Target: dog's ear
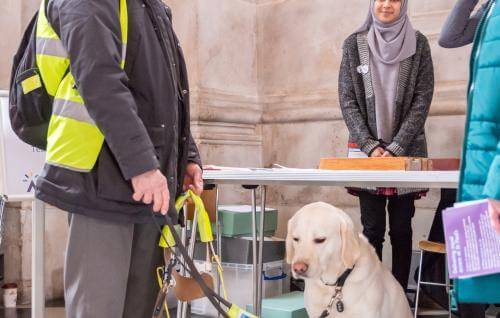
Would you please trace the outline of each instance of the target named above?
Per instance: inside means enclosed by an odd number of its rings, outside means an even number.
[[[360,247],[359,238],[354,228],[354,225],[351,219],[347,215],[341,219],[343,219],[341,223],[341,238],[342,242],[341,253],[341,258],[343,263],[346,268],[352,268],[355,264],[360,255]]]
[[[293,218],[291,218],[288,222],[287,227],[286,246],[286,263],[291,264],[293,260],[294,256],[293,238],[292,235],[292,226]]]

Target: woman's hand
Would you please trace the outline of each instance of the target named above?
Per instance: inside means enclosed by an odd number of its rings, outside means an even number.
[[[500,201],[492,199],[489,199],[489,211],[490,219],[492,226],[496,231],[499,235],[500,233]]]
[[[378,147],[371,153],[370,157],[382,157],[382,156],[384,153],[384,149],[380,147]]]
[[[393,157],[393,156],[390,152],[386,151],[384,151],[384,154],[383,152],[382,157]]]

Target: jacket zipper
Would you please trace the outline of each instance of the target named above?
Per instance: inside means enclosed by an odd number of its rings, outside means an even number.
[[[178,86],[176,71],[174,68],[175,61],[174,63],[173,58],[170,53],[169,55],[169,50],[167,44],[166,36],[163,32],[160,26],[162,22],[156,12],[155,8],[151,5],[150,0],[145,0],[148,10],[150,17],[153,21],[154,26],[156,30],[157,36],[159,37],[160,43],[163,53],[166,57],[168,61],[170,73],[172,80],[172,84],[175,94],[176,100],[179,100],[179,95],[177,86]]]

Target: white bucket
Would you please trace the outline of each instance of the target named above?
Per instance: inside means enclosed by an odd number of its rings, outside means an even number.
[[[15,284],[7,284],[3,286],[2,287],[3,291],[3,295],[4,307],[9,308],[15,308],[17,303],[17,285]]]

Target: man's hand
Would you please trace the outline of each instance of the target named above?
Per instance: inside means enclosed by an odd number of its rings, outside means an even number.
[[[199,166],[198,164],[192,163],[188,163],[187,167],[186,168],[186,172],[183,183],[183,191],[191,190],[197,194],[197,195],[201,195],[203,191],[203,187],[202,170]]]
[[[382,157],[383,153],[384,155],[385,150],[383,148],[379,147],[378,147],[371,153],[370,157]]]
[[[134,190],[133,199],[136,201],[141,201],[148,205],[153,203],[153,212],[160,212],[164,215],[167,214],[169,205],[169,199],[170,199],[167,181],[164,175],[157,169],[155,169],[144,173],[138,176],[132,178],[132,185]]]
[[[500,233],[500,201],[492,199],[489,199],[489,212],[491,223],[493,227],[499,235]]]
[[[388,151],[384,151],[384,154],[383,152],[382,157],[393,157],[393,155]]]

